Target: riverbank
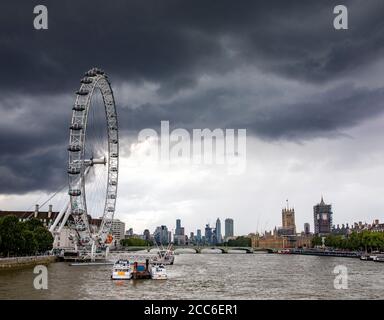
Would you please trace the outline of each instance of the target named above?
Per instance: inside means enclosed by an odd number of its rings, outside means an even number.
[[[308,249],[290,249],[286,251],[288,252],[283,252],[285,253],[301,255],[305,255],[324,256],[335,257],[354,258],[360,258],[361,254],[360,252],[356,251],[352,251],[332,250]]]
[[[0,272],[3,270],[8,270],[17,269],[34,266],[34,265],[47,264],[57,261],[55,256],[28,256],[26,257],[20,257],[4,258],[0,258]]]

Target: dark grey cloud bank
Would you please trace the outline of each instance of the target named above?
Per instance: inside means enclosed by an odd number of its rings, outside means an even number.
[[[384,49],[384,2],[378,0],[362,1],[348,1],[349,15],[349,31],[337,31],[333,30],[333,8],[340,1],[108,1],[45,1],[49,11],[49,30],[36,32],[32,26],[34,4],[29,1],[4,1],[0,4],[0,58],[1,68],[0,87],[2,95],[0,99],[0,116],[14,114],[6,124],[0,121],[0,193],[21,193],[36,189],[54,190],[65,177],[65,152],[72,99],[70,95],[77,88],[80,75],[92,66],[100,66],[107,71],[116,87],[123,82],[137,86],[147,82],[158,84],[159,103],[142,101],[140,106],[133,108],[129,98],[119,101],[120,126],[125,135],[146,127],[158,128],[160,120],[170,120],[173,127],[218,127],[247,128],[249,133],[268,139],[292,139],[299,140],[337,133],[383,111],[383,89],[355,85],[351,73],[364,70],[382,57]],[[231,77],[232,72],[248,69],[289,82],[318,87],[317,93],[293,102],[282,99],[272,103],[267,103],[271,96],[259,93],[257,101],[248,91],[258,92],[259,86],[247,91],[229,83],[199,90],[199,80],[204,74],[216,79]],[[186,89],[193,90],[194,94],[180,99],[167,99]],[[26,99],[12,101],[12,97],[27,96]],[[41,184],[41,176],[45,177],[47,183]],[[332,82],[339,89],[332,89]]]
[[[178,102],[162,105],[145,105],[139,108],[124,112],[124,122],[128,122],[130,118],[136,119],[137,123],[132,123],[132,127],[139,129],[143,126],[159,130],[161,120],[169,120],[171,129],[181,126],[189,130],[196,128],[246,128],[249,133],[268,140],[280,139],[300,141],[321,136],[337,136],[341,134],[343,129],[356,125],[370,117],[378,114],[384,110],[384,88],[370,90],[348,86],[342,86],[335,89],[325,91],[318,100],[306,101],[299,101],[293,104],[273,105],[265,108],[261,106],[247,111],[243,116],[237,105],[229,111],[222,101],[223,96],[221,90],[215,90],[187,101],[180,106]],[[251,102],[239,96],[238,101],[251,104]],[[235,89],[230,94],[236,94]],[[208,104],[210,108],[206,109]]]
[[[333,79],[349,69],[358,67],[381,55],[383,50],[383,32],[382,14],[384,7],[383,1],[348,1],[350,16],[350,29],[346,32],[334,32],[332,9],[338,1],[210,1],[110,1],[81,1],[45,1],[49,11],[49,30],[37,33],[32,27],[32,4],[28,1],[3,1],[1,7],[2,35],[0,59],[3,63],[1,83],[3,89],[43,90],[61,91],[71,89],[79,74],[93,65],[100,65],[116,78],[139,82],[145,80],[160,82],[165,91],[193,85],[201,73],[225,73],[243,64],[254,64],[266,71],[309,81],[323,81]]]

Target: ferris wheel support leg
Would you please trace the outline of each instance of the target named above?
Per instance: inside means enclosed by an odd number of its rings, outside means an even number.
[[[51,226],[49,230],[52,234],[53,233],[58,223],[59,223],[63,216],[67,211],[69,206],[69,202],[64,206],[63,207],[56,218],[54,222]]]
[[[91,251],[91,261],[95,261],[95,250],[96,244],[95,246],[95,241],[92,242]]]
[[[70,207],[68,204],[67,209],[65,215],[59,227],[58,232],[61,232],[62,229],[66,223],[69,217],[71,212]]]

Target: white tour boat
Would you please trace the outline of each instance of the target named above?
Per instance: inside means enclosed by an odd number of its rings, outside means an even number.
[[[113,280],[128,280],[132,278],[132,270],[130,264],[128,260],[117,260],[113,267],[111,278]]]
[[[152,279],[157,280],[165,280],[168,278],[166,269],[164,265],[160,264],[159,265],[155,265],[151,266],[151,271],[150,269],[151,277]]]

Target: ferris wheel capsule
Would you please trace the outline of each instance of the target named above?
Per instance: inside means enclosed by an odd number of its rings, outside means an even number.
[[[85,77],[81,79],[81,83],[84,84],[91,84],[93,80],[91,80],[93,79],[89,77]]]
[[[68,147],[68,151],[73,152],[77,152],[81,151],[81,146],[78,144],[70,144]]]
[[[87,90],[79,90],[75,92],[77,93],[75,94],[82,96],[90,94],[89,93],[89,91]]]
[[[69,166],[67,172],[72,175],[80,174],[81,170],[80,167],[76,166]]]
[[[86,109],[85,105],[78,105],[76,104],[72,109],[72,110],[82,112],[80,111],[84,111]]]
[[[75,123],[71,125],[70,128],[72,130],[79,130],[83,129],[83,125],[78,123]]]
[[[95,71],[92,69],[88,71],[84,74],[84,75],[88,77],[95,77],[97,75]]]
[[[78,216],[84,214],[85,211],[83,209],[75,208],[77,209],[73,209],[71,213],[73,214],[71,215]]]
[[[81,195],[81,190],[79,189],[70,189],[69,191],[69,195],[72,197],[77,197]]]

